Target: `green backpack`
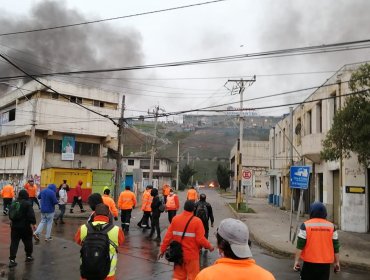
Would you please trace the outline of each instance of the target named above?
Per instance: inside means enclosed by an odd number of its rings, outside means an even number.
[[[16,221],[21,219],[22,217],[21,205],[19,201],[13,201],[9,209],[9,219],[12,221]]]

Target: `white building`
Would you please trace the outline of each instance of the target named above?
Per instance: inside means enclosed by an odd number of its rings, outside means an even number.
[[[324,85],[311,94],[304,103],[293,110],[292,116],[293,124],[289,115],[279,122],[270,132],[270,174],[271,194],[274,204],[291,210],[291,191],[289,187],[289,169],[291,165],[307,165],[311,167],[310,184],[304,196],[305,211],[308,211],[311,202],[320,201],[326,205],[328,212],[328,219],[332,221],[345,231],[362,232],[369,231],[370,201],[368,190],[370,169],[365,169],[357,163],[357,156],[353,154],[351,158],[333,162],[326,162],[319,157],[322,149],[322,141],[332,125],[334,115],[337,110],[344,106],[345,100],[344,95],[350,92],[348,85],[351,74],[359,65],[346,65],[326,81]],[[297,211],[298,201],[298,193],[296,189],[293,194],[293,206]],[[353,193],[349,187],[360,187],[353,189],[358,190],[365,187],[366,193]],[[290,157],[292,149],[293,158]],[[290,141],[291,135],[294,140]],[[295,146],[290,146],[290,142]]]
[[[118,119],[120,112],[119,104],[122,94],[102,90],[95,88],[84,87],[66,83],[42,79],[44,83],[61,94],[56,94],[35,81],[28,82],[20,87],[11,87],[11,91],[0,94],[0,176],[6,179],[10,177],[14,179],[21,179],[28,175],[40,174],[41,169],[50,167],[83,168],[99,169],[104,168],[112,168],[115,164],[105,158],[108,146],[114,142],[117,134],[117,126],[113,122],[86,109],[79,106],[80,104],[103,115]],[[70,158],[62,158],[62,145],[63,139],[69,139],[74,149],[73,154],[64,154]],[[33,137],[33,125],[35,132]]]
[[[241,150],[242,154],[242,167],[251,171],[252,175],[252,186],[249,190],[249,195],[257,197],[267,197],[269,190],[269,176],[267,175],[269,167],[269,141],[251,141],[245,140],[242,144]],[[232,148],[230,154],[230,168],[234,173],[234,177],[232,177],[232,188],[236,190],[237,182],[237,142]]]

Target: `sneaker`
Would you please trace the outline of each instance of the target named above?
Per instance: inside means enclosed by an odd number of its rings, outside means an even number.
[[[81,213],[83,213],[87,211],[85,209],[81,209]]]
[[[155,237],[157,238],[153,239],[154,240],[152,241],[161,242],[161,237]]]
[[[11,267],[9,268],[17,266],[17,262],[16,264],[15,260],[10,260],[9,263],[9,265],[7,266]]]
[[[27,256],[25,262],[30,263],[28,262],[33,262],[34,258],[31,256]]]
[[[49,238],[45,238],[45,240],[46,242],[51,241],[54,239],[50,236]]]
[[[70,209],[70,213],[73,213],[73,209]]]
[[[40,238],[38,234],[34,233],[33,232],[33,236],[35,240],[35,241],[39,242],[40,240]]]
[[[54,219],[54,224],[57,225],[58,224],[57,219]]]

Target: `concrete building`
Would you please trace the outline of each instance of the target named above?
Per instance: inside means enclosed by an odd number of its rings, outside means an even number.
[[[269,167],[269,141],[249,141],[247,140],[243,142],[241,149],[242,153],[242,167],[245,169],[250,171],[252,176],[251,181],[252,186],[248,190],[248,195],[256,197],[266,197],[269,193],[269,176],[267,175]],[[232,148],[230,154],[230,170],[234,171],[234,176],[231,178],[232,182],[232,188],[235,190],[237,187],[237,157],[237,142]]]
[[[270,192],[271,202],[280,207],[297,210],[298,206],[299,190],[291,191],[289,185],[290,171],[290,165],[310,165],[310,181],[309,188],[304,193],[304,206],[307,213],[310,203],[316,201],[321,201],[327,206],[328,218],[336,224],[344,231],[363,232],[369,231],[370,204],[369,189],[369,180],[370,168],[365,169],[359,165],[355,154],[349,159],[344,159],[340,161],[326,162],[319,157],[322,149],[322,141],[331,127],[335,112],[345,105],[345,95],[351,91],[347,85],[352,73],[358,68],[359,64],[347,65],[342,68],[326,81],[324,85],[312,93],[303,104],[295,108],[290,115],[285,116],[270,132],[270,181],[271,187]],[[350,187],[361,187],[353,189],[358,190],[365,187],[366,193],[353,193]]]
[[[42,79],[43,82],[61,94],[56,94],[35,81],[28,82],[20,87],[9,87],[10,91],[1,94],[0,101],[0,176],[5,180],[9,178],[18,180],[31,175],[40,174],[41,169],[54,167],[67,168],[112,169],[115,165],[115,161],[106,159],[108,147],[117,145],[116,137],[117,133],[117,126],[113,122],[86,109],[79,106],[78,103],[89,109],[114,118],[119,119],[121,94],[62,82]]]

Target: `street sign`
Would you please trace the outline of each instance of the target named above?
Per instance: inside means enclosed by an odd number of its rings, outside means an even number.
[[[252,170],[248,169],[244,169],[243,167],[242,174],[242,185],[245,186],[252,186],[253,184],[253,175]]]
[[[346,193],[352,193],[361,194],[365,194],[365,187],[355,186],[346,186],[345,189]]]
[[[291,166],[290,171],[290,188],[305,189],[309,188],[308,187],[310,171],[310,167],[308,166]]]

